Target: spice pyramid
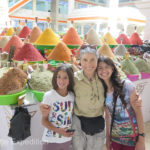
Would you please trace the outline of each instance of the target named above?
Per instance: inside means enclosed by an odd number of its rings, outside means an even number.
[[[115,58],[115,56],[112,51],[110,47],[106,44],[103,44],[98,50],[99,54],[104,55],[102,56],[106,56],[110,58]]]
[[[14,32],[14,29],[13,28],[9,28],[7,32],[6,31],[6,36],[12,36]]]
[[[130,41],[127,36],[123,33],[121,34],[120,34],[116,40],[118,44],[122,44],[121,43],[126,45],[130,45],[131,44]]]
[[[25,38],[29,35],[31,31],[29,27],[28,26],[24,26],[22,30],[20,32],[18,36],[21,38]]]
[[[0,41],[0,48],[3,48],[9,40],[11,38],[7,37],[2,37],[2,39]]]
[[[110,33],[111,32],[107,32],[102,39],[102,42],[107,44],[110,45],[117,45],[117,43]]]
[[[118,45],[114,50],[114,54],[120,56],[124,56],[125,55],[127,51],[124,45],[122,44]]]
[[[61,42],[59,42],[49,55],[47,58],[49,60],[64,61],[71,61],[71,57],[69,56],[71,56],[71,52],[69,48],[67,47],[65,43]]]
[[[23,43],[18,36],[15,35],[11,37],[11,38],[3,48],[2,51],[3,51],[9,52],[11,46],[15,46],[16,47],[15,50],[15,55],[17,53],[18,49],[20,49],[23,45]]]
[[[140,72],[145,72],[150,73],[150,67],[147,63],[147,62],[140,58],[139,58],[135,60],[134,63]]]
[[[38,38],[40,36],[42,32],[39,27],[34,27],[31,32],[30,34],[30,38],[29,42],[32,43],[34,43]]]
[[[62,40],[65,44],[70,45],[82,45],[83,43],[83,42],[79,36],[75,28],[73,27],[71,27],[64,36]]]
[[[131,37],[130,35],[130,40],[131,44],[136,45],[142,45],[143,43],[139,36],[137,32],[133,32],[135,33],[132,33]]]
[[[87,36],[85,40],[88,44],[93,45],[101,45],[101,42],[98,35],[94,29],[90,29],[87,34]]]
[[[31,44],[29,43],[27,43],[25,44],[24,45],[16,54],[13,59],[15,60],[22,61],[26,61],[24,60],[29,61],[41,61],[45,59],[43,57],[38,50]]]
[[[16,29],[16,35],[20,35],[19,34],[22,29],[22,27],[18,26]]]
[[[35,42],[34,44],[37,45],[57,45],[59,42],[59,36],[58,38],[54,32],[53,32],[51,28],[46,28],[43,32]]]

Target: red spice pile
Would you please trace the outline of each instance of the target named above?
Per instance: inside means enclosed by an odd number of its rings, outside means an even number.
[[[143,43],[139,36],[137,32],[133,32],[135,33],[132,33],[131,37],[130,35],[130,40],[131,44],[136,45],[142,45]]]
[[[83,43],[83,42],[80,38],[75,28],[71,27],[64,36],[62,40],[65,44],[70,45],[82,45]]]
[[[120,34],[116,40],[118,44],[121,44],[121,38],[122,40],[122,44],[130,45],[131,44],[130,41],[126,35],[122,33],[123,34]]]
[[[23,44],[23,43],[18,36],[15,35],[13,36],[12,37],[3,48],[2,51],[10,52],[9,51],[11,46],[15,46],[16,47],[15,51],[15,55],[19,49],[22,48]]]
[[[27,26],[25,26],[20,32],[18,36],[21,38],[25,38],[29,35],[31,31],[29,27]]]
[[[31,44],[29,43],[28,43],[24,44],[24,45],[16,54],[13,59],[15,60],[22,61],[41,61],[45,59],[43,57],[38,50]]]

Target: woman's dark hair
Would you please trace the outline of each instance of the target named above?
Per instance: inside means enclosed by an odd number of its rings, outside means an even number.
[[[57,90],[58,89],[57,80],[57,76],[59,71],[63,71],[67,73],[69,80],[69,84],[67,88],[67,90],[73,92],[74,94],[74,75],[73,71],[72,66],[71,64],[61,64],[61,65],[57,67],[55,71],[52,79],[52,83],[53,89]]]
[[[112,67],[113,71],[110,79],[114,90],[113,95],[113,102],[116,103],[118,96],[119,96],[124,107],[124,108],[126,107],[126,103],[124,99],[125,97],[125,95],[123,91],[123,84],[124,84],[121,80],[120,76],[116,67],[113,61],[109,58],[104,56],[100,56],[98,59],[98,64],[101,62],[103,62]],[[104,81],[104,80],[100,78],[100,80],[101,80],[104,87],[104,95],[106,99],[107,90],[107,86]]]

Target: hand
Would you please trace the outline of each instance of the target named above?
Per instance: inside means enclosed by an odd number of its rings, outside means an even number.
[[[40,106],[40,110],[43,116],[47,117],[49,114],[50,110],[50,106],[46,105],[47,104],[42,104],[41,102]]]
[[[106,140],[106,149],[109,150],[113,150],[111,145],[111,141],[107,139]]]
[[[66,132],[67,130],[63,128],[58,128],[58,133],[65,137],[72,137],[73,136],[73,132],[67,132],[69,133]]]
[[[145,150],[145,144],[142,140],[142,142],[138,140],[135,147],[135,150]]]

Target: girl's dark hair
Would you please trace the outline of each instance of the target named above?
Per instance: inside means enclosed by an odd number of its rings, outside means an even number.
[[[74,75],[73,71],[72,66],[71,64],[61,64],[61,65],[57,67],[53,75],[52,82],[53,89],[57,90],[58,89],[57,80],[57,76],[59,71],[63,71],[67,73],[69,80],[69,84],[67,88],[67,90],[73,92],[74,94]]]
[[[114,88],[113,97],[113,102],[116,103],[118,96],[119,96],[124,107],[124,108],[126,107],[126,103],[124,99],[125,97],[125,95],[123,91],[123,84],[124,84],[121,80],[120,76],[116,67],[113,61],[109,58],[104,56],[100,56],[98,59],[98,64],[101,62],[103,62],[112,67],[113,71],[110,79],[113,87]],[[100,80],[101,80],[104,87],[104,95],[106,99],[107,90],[107,86],[104,81],[104,80],[100,78]]]

